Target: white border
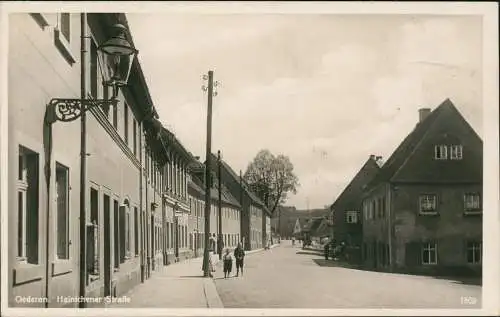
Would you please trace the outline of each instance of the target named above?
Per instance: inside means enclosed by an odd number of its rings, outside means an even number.
[[[125,12],[146,13],[150,12],[219,14],[238,13],[270,13],[303,14],[324,13],[337,14],[382,14],[483,15],[483,54],[484,156],[484,186],[483,190],[484,204],[483,226],[484,238],[484,255],[483,308],[479,310],[464,309],[460,310],[434,309],[395,310],[351,309],[333,310],[273,309],[136,309],[90,310],[98,315],[135,316],[139,314],[144,316],[189,315],[232,315],[236,316],[251,315],[396,315],[400,316],[415,315],[499,315],[500,281],[499,267],[500,259],[500,236],[498,232],[500,220],[499,197],[499,184],[498,93],[498,5],[492,2],[363,2],[178,2],[76,2],[0,2],[1,55],[0,69],[5,71],[2,74],[0,118],[0,151],[1,229],[1,251],[7,250],[7,217],[8,143],[7,55],[8,31],[7,15],[11,12],[52,12],[56,11],[79,12],[83,10],[90,12]],[[86,316],[90,311],[67,309],[37,309],[7,308],[7,257],[2,255],[2,311],[12,316],[31,314],[39,316]]]

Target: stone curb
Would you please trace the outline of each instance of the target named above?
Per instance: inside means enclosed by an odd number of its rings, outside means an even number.
[[[213,278],[203,278],[203,285],[205,297],[207,303],[207,307],[210,308],[222,308],[224,307],[217,290]]]

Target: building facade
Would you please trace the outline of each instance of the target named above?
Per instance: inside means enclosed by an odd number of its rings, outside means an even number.
[[[432,112],[428,109],[420,109],[420,122],[395,151],[365,191],[363,203],[364,221],[363,229],[364,237],[364,263],[369,267],[438,274],[482,274],[482,141],[458,111],[451,101],[447,99]]]
[[[191,209],[191,216],[195,219],[191,230],[194,240],[192,247],[193,252],[196,252],[196,256],[202,256],[204,247],[205,195],[205,184],[202,180],[205,171],[203,166],[200,162],[197,167],[192,168],[188,189]],[[222,239],[224,248],[234,249],[241,240],[240,226],[241,216],[241,208],[237,200],[231,195],[227,189],[221,186],[221,213]],[[219,235],[219,189],[217,183],[213,182],[211,190],[210,236]]]
[[[270,213],[263,202],[252,192],[242,178],[236,174],[232,168],[225,162],[221,158],[220,165],[221,182],[228,191],[238,202],[241,207],[240,227],[241,241],[245,250],[251,250],[265,247],[266,235],[266,221],[265,217],[271,217]],[[211,159],[212,172],[217,176],[219,169],[217,156],[212,154]]]
[[[345,242],[347,258],[350,262],[359,263],[361,260],[361,250],[363,239],[362,220],[361,216],[362,202],[362,193],[365,187],[373,178],[379,170],[379,158],[371,154],[369,158],[357,173],[331,206],[330,211],[333,222],[333,231],[332,238],[337,243]]]
[[[87,112],[86,129],[87,150],[85,188],[80,188],[80,145],[81,125],[79,121],[67,122],[50,122],[47,104],[53,98],[78,98],[82,84],[90,99],[107,99],[111,92],[103,86],[97,61],[97,47],[103,40],[107,28],[116,23],[127,25],[126,17],[121,14],[34,13],[30,14],[10,14],[9,19],[9,159],[11,166],[9,174],[9,210],[16,211],[9,214],[9,237],[16,245],[9,253],[9,306],[74,307],[78,303],[56,300],[58,296],[75,297],[82,295],[79,289],[83,287],[86,296],[120,295],[144,279],[146,250],[146,241],[141,234],[146,228],[144,207],[141,192],[143,185],[142,168],[145,137],[143,122],[155,115],[139,63],[134,59],[128,85],[118,91],[118,104],[114,107],[94,107]],[[85,191],[86,218],[84,223],[86,240],[82,243],[80,233],[80,191]],[[42,302],[16,302],[17,295],[47,298]],[[81,37],[84,33],[85,75],[81,83]],[[80,267],[83,244],[85,249],[85,268]]]

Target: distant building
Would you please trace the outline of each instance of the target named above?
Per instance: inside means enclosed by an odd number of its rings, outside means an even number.
[[[382,167],[377,175],[364,192],[363,207],[363,257],[365,265],[376,268],[391,268],[399,270],[437,274],[444,273],[448,274],[461,273],[479,274],[481,270],[482,256],[482,142],[480,138],[458,111],[448,98],[432,112],[428,109],[419,109],[420,120],[412,132],[408,135]]]
[[[191,226],[189,230],[192,237],[190,241],[190,248],[196,257],[203,255],[204,239],[204,235],[205,229],[204,224],[205,214],[205,190],[204,175],[205,171],[203,163],[199,163],[198,166],[193,167],[189,183],[190,208]],[[221,195],[222,229],[222,236],[224,244],[224,248],[234,249],[241,238],[240,230],[241,208],[238,202],[229,192],[224,186],[221,186],[222,190]],[[218,235],[218,223],[219,219],[218,208],[219,199],[218,186],[217,182],[213,182],[211,191],[210,236],[214,233]]]
[[[235,172],[225,161],[221,160],[221,182],[232,196],[237,200],[241,207],[241,227],[240,231],[244,248],[247,250],[259,249],[265,247],[268,236],[270,236],[270,222],[271,216],[270,212],[263,202],[250,189],[248,184],[239,176]],[[212,154],[211,159],[211,168],[215,175],[218,171],[218,157]]]
[[[345,242],[349,260],[358,263],[361,259],[362,236],[363,234],[361,217],[362,203],[362,196],[363,190],[366,186],[373,178],[379,170],[379,166],[378,162],[381,158],[371,154],[369,158],[331,206],[330,210],[333,221],[333,233],[332,238],[338,243]]]

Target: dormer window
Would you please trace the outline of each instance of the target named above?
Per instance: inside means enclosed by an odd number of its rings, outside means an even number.
[[[435,157],[433,157],[437,160],[446,160],[447,158],[447,146],[445,145],[436,145],[435,148]]]
[[[462,145],[451,145],[450,148],[450,159],[453,160],[461,160],[462,158]]]

